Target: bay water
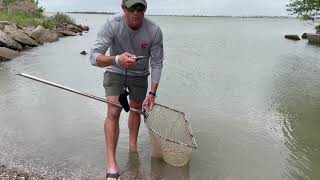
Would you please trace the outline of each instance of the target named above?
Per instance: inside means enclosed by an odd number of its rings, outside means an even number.
[[[284,39],[285,34],[300,34],[314,31],[311,24],[295,19],[261,18],[186,17],[164,16],[148,16],[162,28],[164,39],[165,58],[161,81],[159,86],[157,102],[186,113],[199,147],[193,152],[191,162],[185,167],[175,168],[158,159],[151,158],[147,128],[142,123],[139,135],[138,154],[130,154],[128,150],[128,140],[127,115],[124,111],[121,116],[119,141],[117,155],[120,171],[127,177],[134,179],[187,179],[256,180],[285,179],[303,180],[308,179],[320,179],[320,133],[317,129],[320,125],[320,47],[308,44],[306,40],[292,41]],[[83,50],[89,51],[100,27],[110,15],[69,14],[79,23],[90,27],[90,31],[81,36],[62,38],[57,42],[48,44],[26,51],[19,57],[11,61],[0,63],[0,164],[40,174],[47,179],[62,177],[66,179],[103,179],[105,171],[104,139],[103,126],[106,115],[106,104],[14,75],[11,70],[23,72],[85,92],[103,97],[104,93],[102,82],[104,69],[91,66],[88,57],[78,54]]]

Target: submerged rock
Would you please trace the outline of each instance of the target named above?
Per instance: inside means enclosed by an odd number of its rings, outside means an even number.
[[[294,40],[301,40],[299,36],[297,35],[285,35],[286,40],[287,39]]]
[[[81,52],[80,53],[80,54],[85,55],[88,53],[84,50]]]

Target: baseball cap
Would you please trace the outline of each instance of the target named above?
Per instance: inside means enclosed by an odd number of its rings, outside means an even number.
[[[130,7],[134,5],[135,4],[140,3],[144,5],[146,8],[147,4],[145,0],[122,0],[122,2],[125,6],[129,8]]]

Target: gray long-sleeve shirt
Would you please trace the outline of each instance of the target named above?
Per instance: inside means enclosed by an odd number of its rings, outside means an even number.
[[[161,71],[163,66],[164,53],[163,52],[163,41],[162,32],[159,26],[158,26],[147,18],[145,18],[142,27],[136,31],[134,31],[128,27],[126,20],[122,13],[110,17],[100,30],[97,36],[97,38],[91,50],[90,55],[90,60],[92,65],[97,65],[96,61],[97,55],[105,55],[107,50],[110,48],[110,55],[113,56],[119,55],[125,52],[140,56],[146,56],[146,58],[139,60],[137,64],[133,67],[128,69],[128,76],[143,76],[149,74],[149,63],[151,68],[151,79],[152,83],[159,83],[161,75]],[[125,68],[120,65],[113,65],[106,67],[106,71],[111,72],[122,74],[125,74]]]

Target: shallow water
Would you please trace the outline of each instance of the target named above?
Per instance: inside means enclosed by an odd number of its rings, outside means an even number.
[[[117,155],[120,169],[124,172],[124,176],[133,179],[221,179],[225,180],[254,179],[320,179],[320,140],[318,132],[320,112],[320,54],[319,47],[308,44],[305,40],[296,42],[284,39],[284,34],[291,33],[300,34],[313,31],[311,25],[295,19],[255,19],[200,17],[178,17],[155,16],[150,17],[162,27],[165,47],[165,62],[157,102],[185,112],[193,130],[199,147],[192,155],[192,159],[188,166],[181,168],[175,168],[166,164],[161,160],[151,158],[147,128],[142,125],[139,137],[138,154],[129,154],[128,147],[127,113],[123,113],[121,119],[121,129]],[[90,25],[91,31],[80,36],[60,39],[58,42],[49,44],[24,52],[22,56],[12,61],[0,63],[0,163],[37,173],[48,179],[63,177],[67,179],[103,179],[105,163],[103,127],[106,105],[93,100],[13,75],[11,69],[23,72],[99,96],[104,96],[102,84],[103,70],[90,65],[88,57],[78,54],[83,50],[89,51],[94,40],[99,26],[105,21],[107,15],[90,15],[72,14],[78,23]]]

